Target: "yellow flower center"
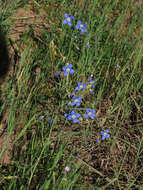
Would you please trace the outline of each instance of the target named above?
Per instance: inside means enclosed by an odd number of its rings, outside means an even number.
[[[71,70],[68,68],[65,70],[68,72]]]
[[[80,85],[80,89],[83,88],[83,85]]]
[[[91,111],[90,113],[89,111],[88,115],[92,115]]]
[[[75,99],[75,102],[78,102],[78,99]]]
[[[106,134],[108,133],[104,132],[104,136],[108,135]]]
[[[83,28],[83,24],[82,25],[81,23],[80,28]]]
[[[66,18],[68,19],[66,20],[70,22],[72,20],[70,18]]]
[[[73,119],[77,117],[75,116],[74,114],[72,117]]]

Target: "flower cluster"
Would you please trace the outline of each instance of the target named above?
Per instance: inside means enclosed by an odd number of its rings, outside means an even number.
[[[81,31],[81,34],[84,33],[88,34],[86,29],[87,27],[87,25],[82,23],[80,20],[79,20],[76,25],[75,28],[76,29]],[[63,24],[69,24],[67,25],[72,26],[72,20],[75,18],[72,16],[70,16],[66,13],[64,16],[65,18],[63,22]]]
[[[92,74],[87,83],[77,82],[77,85],[75,89],[73,94],[72,101],[67,104],[67,106],[75,106],[79,107],[81,105],[82,101],[83,98],[84,100],[84,94],[86,95],[88,92],[92,90],[93,93],[93,89],[91,88],[95,88],[95,80],[92,80],[91,76],[92,77],[93,77]],[[65,116],[69,121],[71,120],[75,123],[79,123],[80,121],[80,114],[78,113],[74,113],[76,112],[72,110],[68,115],[66,112]],[[85,113],[83,115],[84,118],[87,119],[92,119],[92,121],[95,117],[96,119],[96,113],[95,115],[96,111],[93,109],[91,109],[87,108],[86,110],[85,108]],[[83,97],[81,94],[84,92]],[[67,68],[65,67],[64,67],[65,69]],[[70,65],[72,65],[71,63]],[[74,95],[75,94],[77,95]]]
[[[94,88],[95,86],[95,81],[91,79],[91,76],[89,79],[89,82],[86,84],[87,83],[77,82],[77,86],[74,92],[78,95],[73,95],[72,100],[69,104],[68,102],[68,106],[75,106],[79,107],[81,105],[82,101],[82,100],[84,97],[85,96],[81,96],[80,93],[82,93],[84,91],[86,95],[87,90],[88,92],[89,90],[89,88]],[[76,112],[72,110],[68,115],[66,112],[65,117],[68,119],[66,120],[71,120],[75,123],[79,123],[80,121],[80,114],[78,113],[74,113]],[[93,109],[88,109],[90,108],[86,109],[85,108],[85,113],[83,115],[84,118],[87,119],[92,119],[92,121],[95,117],[96,119],[96,113],[95,115],[96,111]]]
[[[79,107],[82,103],[83,98],[84,100],[84,95],[86,95],[88,91],[89,92],[92,94],[94,94],[95,82],[96,81],[92,79],[93,75],[91,75],[86,83],[84,82],[77,82],[77,85],[73,93],[72,101],[67,104],[67,106],[75,107],[75,106]],[[67,119],[69,121],[73,121],[73,123],[80,123],[81,120],[82,122],[81,114],[76,111],[72,110],[68,113],[65,113],[64,115]],[[92,120],[96,118],[96,111],[94,110],[95,109],[85,108],[85,113],[83,113],[83,117],[87,120],[91,119]],[[71,75],[73,75],[75,71],[73,70],[73,66],[71,63],[67,63],[66,65],[62,67],[64,77]],[[88,34],[87,31],[87,25],[81,22],[83,21],[79,20],[78,19],[76,26],[75,24],[75,29],[80,31],[80,34]],[[70,26],[72,26],[72,22],[74,19],[74,17],[69,15],[66,13],[64,16],[65,18],[63,22],[63,24],[67,24]],[[110,137],[109,131],[107,128],[105,131],[101,131],[101,141]],[[89,49],[90,47],[90,45],[88,41],[87,46]],[[58,76],[60,75],[60,72],[59,72],[55,75]],[[97,142],[99,142],[99,135],[97,138]]]

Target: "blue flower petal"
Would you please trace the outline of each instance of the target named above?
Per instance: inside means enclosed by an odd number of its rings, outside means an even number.
[[[90,111],[90,109],[86,109],[86,112],[89,113]]]
[[[102,136],[101,139],[104,140],[105,138],[105,136]]]
[[[85,114],[84,117],[87,118],[90,116],[87,114]]]
[[[71,111],[72,116],[74,113],[75,115],[75,111]]]
[[[91,111],[93,114],[97,112],[94,110]]]
[[[69,24],[67,25],[72,26],[72,23],[70,22],[67,23]]]
[[[67,70],[65,73],[64,71],[64,76],[67,76],[68,74]]]
[[[90,117],[91,119],[95,119],[93,118],[96,116],[92,115]]]
[[[79,106],[80,106],[80,102],[77,102],[76,105]]]
[[[79,87],[77,87],[76,86],[75,91],[78,91],[79,89]]]
[[[78,121],[77,118],[73,119],[74,124],[75,123],[79,122]]]
[[[73,100],[77,99],[77,97],[75,96],[73,96]]]
[[[76,23],[79,25],[83,24],[82,23],[80,20]]]
[[[51,124],[54,122],[52,121],[54,120],[50,119],[47,121]]]
[[[75,104],[74,100],[71,104],[71,106],[74,106]]]
[[[67,119],[70,120],[72,120],[72,116],[70,115],[68,115]]]
[[[68,22],[66,18],[63,22],[63,24],[67,24]]]
[[[66,13],[67,14],[64,14],[65,19],[66,18],[70,16]]]
[[[86,29],[85,31],[85,28],[80,28],[82,33],[85,33]]]
[[[60,75],[60,71],[56,73],[56,76],[59,76]]]
[[[81,26],[77,25],[74,27],[78,30],[80,27]]]
[[[66,117],[69,115],[66,113],[63,115]]]
[[[73,74],[74,72],[74,70],[72,68],[70,71],[70,74]]]
[[[76,117],[78,117],[79,119],[80,116],[79,112],[78,114],[77,112]]]
[[[101,131],[101,135],[104,135],[104,131]]]
[[[71,69],[73,65],[70,63],[69,65],[68,63],[68,68],[70,68]]]
[[[108,134],[107,133],[106,138],[109,138],[111,136]]]
[[[64,71],[66,71],[67,67],[68,66],[63,66],[62,69]]]
[[[107,133],[109,133],[109,130],[107,129],[104,131]]]

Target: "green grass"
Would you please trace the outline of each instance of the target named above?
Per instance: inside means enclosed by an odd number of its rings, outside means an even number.
[[[11,49],[10,39],[19,56],[15,67],[5,81],[5,87],[2,91],[1,98],[3,101],[0,111],[4,116],[6,112],[8,116],[6,120],[7,125],[6,130],[7,139],[0,154],[1,159],[3,154],[8,148],[8,139],[13,139],[11,143],[12,148],[10,161],[8,164],[0,163],[0,189],[9,190],[30,190],[34,189],[43,190],[87,190],[111,189],[128,190],[132,189],[139,190],[143,190],[143,183],[142,179],[143,173],[143,97],[143,57],[142,31],[143,26],[142,3],[135,2],[114,0],[74,0],[70,1],[62,0],[55,0],[43,1],[36,0],[34,1],[12,1],[11,5],[6,1],[5,5],[1,3],[2,9],[0,16],[1,24],[8,32],[8,36],[7,43]],[[82,105],[76,109],[66,105],[71,101],[71,96],[78,82],[87,82],[92,73],[95,81],[94,96],[89,91],[82,92],[83,100]],[[72,109],[79,113],[83,116],[86,108],[96,109],[97,114],[97,118],[93,120],[86,120],[81,116],[79,125],[65,119],[64,113],[69,113]],[[34,24],[29,24],[28,16],[24,15],[26,19],[26,24],[22,23],[22,18],[13,18],[13,14],[20,8],[31,11],[37,15]],[[56,72],[62,71],[62,67],[67,63],[72,63],[75,71],[73,75],[68,77],[60,76],[56,78]],[[74,27],[79,19],[87,24],[88,35],[77,35],[80,33]],[[18,24],[14,24],[17,19],[23,26],[28,28],[21,32],[19,40],[14,40],[11,36],[14,30],[18,30]],[[74,16],[72,27],[62,24],[65,12]],[[110,138],[103,141],[101,138],[100,131],[110,129]],[[67,174],[64,170],[66,166],[70,166],[70,170]],[[42,120],[38,120],[39,116],[44,116]],[[91,48],[86,48],[89,41]],[[49,123],[49,119],[53,120],[52,124]],[[30,9],[27,2],[31,2]],[[99,143],[95,142],[99,136]],[[15,65],[13,59],[11,64]],[[42,16],[42,23],[39,17]],[[120,68],[116,68],[119,64]]]

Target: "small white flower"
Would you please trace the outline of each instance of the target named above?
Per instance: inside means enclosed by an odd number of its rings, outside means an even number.
[[[70,170],[70,169],[67,165],[64,170],[66,171],[64,172],[69,172]]]
[[[42,115],[40,116],[39,116],[38,120],[41,120],[45,117]]]
[[[116,68],[120,68],[120,65],[117,65]]]

